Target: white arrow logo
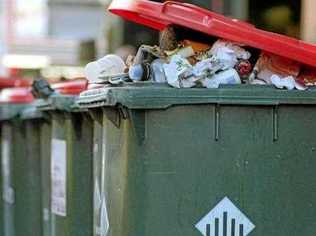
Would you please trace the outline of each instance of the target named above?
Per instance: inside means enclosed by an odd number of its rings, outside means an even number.
[[[215,206],[211,211],[198,222],[195,226],[204,236],[246,236],[250,234],[254,230],[255,226],[226,196],[222,201]]]

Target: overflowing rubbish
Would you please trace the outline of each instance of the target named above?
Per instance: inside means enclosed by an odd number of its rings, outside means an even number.
[[[89,63],[85,69],[88,80],[93,83],[102,80],[107,83],[114,84],[129,82],[149,81],[155,83],[165,83],[175,88],[204,88],[215,89],[223,85],[251,84],[258,85],[269,85],[279,89],[294,90],[292,89],[304,90],[311,86],[316,85],[316,69],[307,67],[296,61],[263,51],[238,43],[223,39],[211,40],[207,44],[205,41],[201,42],[190,37],[181,39],[173,27],[167,27],[161,34],[159,46],[154,46],[142,45],[135,56],[131,55],[125,63],[117,56],[113,55],[109,55],[95,62]],[[206,38],[210,36],[205,35]]]
[[[275,75],[281,78],[285,78],[290,76],[294,78],[295,79],[299,75],[301,67],[301,65],[295,61],[278,56],[266,53],[262,53],[259,57],[252,73],[251,78],[251,82],[257,84],[262,82],[264,84],[272,84],[271,78]],[[262,80],[259,83],[258,80]]]

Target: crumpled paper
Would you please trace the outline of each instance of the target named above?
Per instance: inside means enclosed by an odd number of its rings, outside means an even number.
[[[187,59],[182,56],[177,54],[172,56],[169,63],[164,64],[163,67],[167,80],[168,84],[176,88],[191,88],[200,85],[207,88],[217,88],[222,84],[240,84],[241,80],[239,74],[234,68],[239,60],[248,60],[252,55],[235,43],[223,40],[218,40],[207,54],[206,57],[199,61],[193,66],[190,63]]]
[[[209,76],[215,74],[218,70],[222,69],[222,65],[213,57],[201,61],[197,63],[194,65],[193,70],[193,75],[197,77],[203,77]]]
[[[190,88],[195,86],[195,82],[186,79],[192,76],[192,72],[193,68],[189,61],[182,57],[178,55],[175,55],[171,57],[170,63],[167,63],[163,65],[168,84],[176,88]]]
[[[270,81],[271,79],[271,82],[276,88],[281,89],[293,90],[294,89],[301,90],[305,90],[308,88],[298,83],[293,76],[290,76],[282,78],[280,76],[276,75],[272,75]]]
[[[223,66],[223,70],[234,68],[238,61],[238,59],[247,60],[251,57],[251,54],[247,51],[239,46],[239,45],[232,42],[227,41],[223,40],[218,40],[213,46],[210,51],[210,54],[214,56]]]
[[[204,78],[206,79],[201,80],[202,86],[208,88],[219,88],[220,85],[224,85],[224,84],[228,85],[232,85],[241,84],[241,80],[236,70],[234,69],[229,69],[231,70],[227,70],[214,75],[215,76]]]
[[[231,68],[227,70],[217,73],[215,73],[223,68],[214,58],[210,58],[199,62],[194,66],[193,66],[184,58],[178,55],[176,55],[171,58],[170,64],[164,64],[163,67],[167,80],[168,84],[176,88],[191,88],[200,85],[207,88],[218,88],[222,84],[241,84],[241,80],[240,77],[235,69]]]

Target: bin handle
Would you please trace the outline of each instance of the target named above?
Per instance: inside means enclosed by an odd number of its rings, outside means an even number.
[[[175,5],[173,6],[184,7],[191,8],[191,9],[199,12],[200,13],[208,14],[209,16],[209,11],[199,7],[192,4],[186,3],[182,3],[174,1],[167,1],[163,3],[162,9],[162,13],[164,13],[165,12],[167,7],[170,6]]]

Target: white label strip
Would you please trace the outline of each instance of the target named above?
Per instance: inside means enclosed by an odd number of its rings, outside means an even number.
[[[51,193],[51,208],[53,214],[65,217],[67,216],[67,188],[66,184],[67,180],[67,168],[66,145],[66,141],[62,140],[54,139],[52,140],[51,171],[51,182],[52,186]]]
[[[11,152],[12,132],[12,128],[9,126],[4,126],[2,127],[1,146],[1,155],[2,157],[1,162],[2,166],[3,186],[2,184],[3,195],[2,197],[5,202],[12,205],[15,203],[15,193],[13,188],[12,188],[11,157]]]

